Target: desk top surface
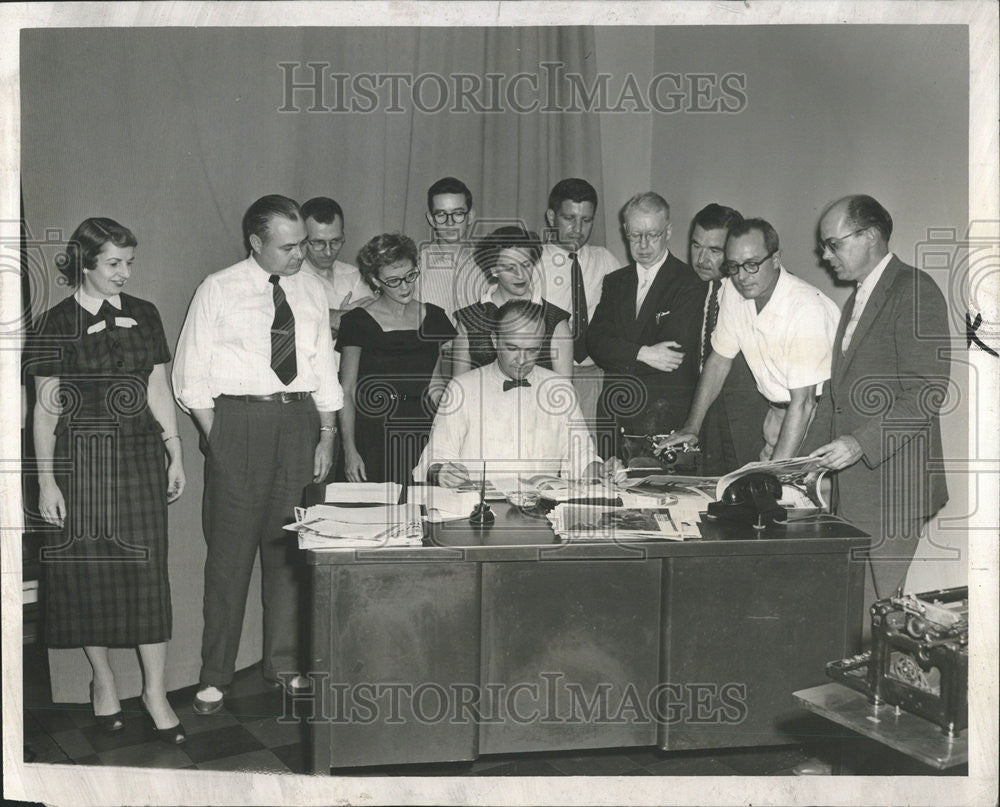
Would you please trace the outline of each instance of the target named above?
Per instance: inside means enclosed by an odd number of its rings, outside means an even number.
[[[375,548],[307,549],[308,563],[317,565],[375,561],[454,560],[479,562],[547,559],[638,559],[679,556],[814,554],[845,551],[845,547],[860,547],[869,544],[868,535],[841,519],[825,514],[758,531],[744,525],[703,517],[700,538],[683,541],[654,538],[641,540],[630,538],[617,541],[562,540],[556,535],[544,514],[522,510],[505,502],[490,503],[497,519],[489,526],[475,527],[465,519],[427,525],[423,546]]]
[[[968,730],[954,738],[947,738],[938,726],[923,718],[890,705],[873,706],[864,694],[834,682],[794,692],[794,697],[806,708],[832,721],[941,770],[968,762]]]

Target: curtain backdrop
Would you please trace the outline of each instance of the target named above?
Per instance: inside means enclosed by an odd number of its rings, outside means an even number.
[[[549,188],[564,176],[588,176],[601,193],[600,129],[596,114],[520,114],[515,109],[545,95],[525,78],[511,89],[509,79],[521,73],[545,81],[539,63],[557,63],[589,82],[595,72],[592,28],[325,29],[60,29],[25,31],[22,42],[22,146],[25,217],[32,236],[66,237],[85,216],[107,215],[134,229],[140,245],[129,291],[159,306],[170,343],[174,344],[193,290],[205,276],[242,258],[241,217],[248,204],[265,193],[281,193],[302,201],[317,195],[333,196],[345,209],[347,242],[341,257],[351,262],[365,240],[382,231],[404,231],[418,241],[427,237],[425,189],[438,178],[454,174],[470,186],[481,218],[520,217],[530,228],[540,230]],[[170,566],[174,607],[174,637],[170,645],[168,686],[174,688],[195,682],[199,666],[204,545],[200,525],[202,462],[192,424],[182,416],[188,483],[186,495],[170,509]],[[55,701],[86,701],[89,669],[81,650],[50,652]],[[309,111],[348,104],[331,74],[346,74],[350,97],[362,108],[370,102],[350,84],[361,74],[402,76],[381,85],[383,100],[373,112]],[[260,658],[260,610],[254,577],[239,664],[245,665]],[[36,314],[66,294],[50,264],[34,282]],[[125,652],[114,654],[125,694],[139,693],[135,661]],[[491,106],[487,72],[502,76],[500,112],[474,113],[472,104]],[[484,88],[461,100],[454,92],[458,73],[480,78]],[[321,87],[288,91],[288,83],[309,84],[315,75],[310,63],[320,64]],[[593,240],[603,243],[603,224],[598,220]],[[388,92],[393,80],[400,89],[396,105]],[[415,106],[406,87],[420,88]],[[439,111],[444,88],[449,105]]]

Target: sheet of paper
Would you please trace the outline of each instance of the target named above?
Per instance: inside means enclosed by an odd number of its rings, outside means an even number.
[[[399,500],[402,488],[399,484],[390,482],[384,483],[360,483],[339,482],[326,485],[325,502],[396,504]]]

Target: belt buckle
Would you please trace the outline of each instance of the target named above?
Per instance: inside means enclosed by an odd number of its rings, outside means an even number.
[[[279,393],[279,399],[282,404],[288,404],[292,399],[291,394],[287,392],[283,391]]]

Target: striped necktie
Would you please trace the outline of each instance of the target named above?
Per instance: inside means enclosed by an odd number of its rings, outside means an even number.
[[[702,337],[701,356],[701,366],[703,367],[706,360],[711,351],[711,337],[717,324],[719,309],[719,292],[721,285],[721,280],[713,280],[708,300]]]
[[[573,252],[568,255],[572,259],[571,272],[572,313],[574,325],[574,361],[578,363],[584,361],[588,355],[586,343],[586,333],[588,325],[588,309],[585,289],[582,276],[582,272],[577,253]]]
[[[285,293],[279,284],[280,275],[270,275],[269,282],[273,285],[274,316],[271,328],[271,367],[284,385],[288,385],[297,376],[297,368],[295,346],[295,323],[293,313],[287,301]]]

